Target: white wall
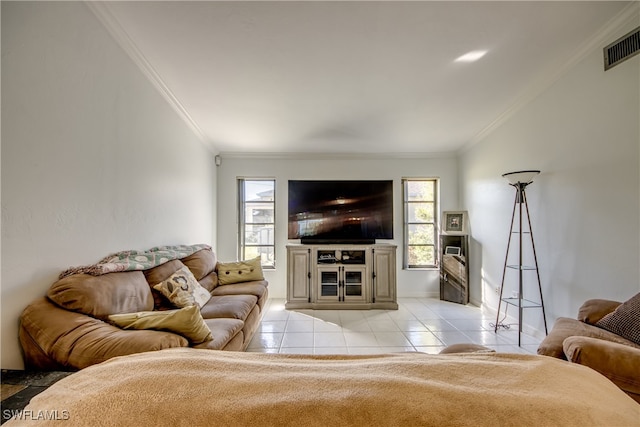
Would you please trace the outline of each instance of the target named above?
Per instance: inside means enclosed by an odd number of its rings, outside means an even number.
[[[216,174],[212,153],[194,135],[113,40],[83,2],[2,2],[2,232],[1,302],[2,306],[2,368],[21,368],[22,362],[17,335],[20,312],[31,300],[44,295],[59,273],[68,267],[93,263],[112,252],[129,249],[147,249],[155,245],[215,242],[215,187]]]
[[[286,271],[287,217],[287,202],[288,180],[293,179],[319,180],[323,179],[340,180],[360,179],[383,180],[394,180],[394,240],[381,241],[398,245],[397,258],[398,297],[429,296],[437,297],[439,293],[438,272],[433,270],[408,271],[402,269],[402,197],[401,178],[406,177],[440,177],[441,210],[457,210],[458,195],[457,166],[455,157],[427,158],[376,158],[364,155],[359,157],[349,155],[332,157],[312,156],[300,156],[276,158],[271,157],[257,158],[251,156],[241,157],[223,155],[218,177],[218,255],[221,260],[235,260],[237,256],[237,177],[271,177],[276,179],[276,271],[266,271],[265,276],[270,284],[270,297],[286,298]]]
[[[473,233],[471,298],[497,308],[498,297],[493,290],[500,285],[515,191],[500,176],[506,172],[527,169],[539,169],[543,172],[527,189],[549,327],[558,316],[575,317],[580,304],[590,298],[625,300],[640,290],[638,263],[639,255],[639,181],[640,55],[608,71],[603,70],[602,47],[637,26],[638,16],[588,55],[534,100],[521,109],[482,141],[461,155],[459,165],[463,208],[469,210]],[[543,331],[539,310],[525,318],[528,327]]]

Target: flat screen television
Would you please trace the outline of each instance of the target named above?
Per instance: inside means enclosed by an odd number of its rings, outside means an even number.
[[[393,239],[393,180],[378,181],[372,180],[345,181],[289,180],[288,185],[288,239],[301,239],[301,243],[374,243],[376,239]]]

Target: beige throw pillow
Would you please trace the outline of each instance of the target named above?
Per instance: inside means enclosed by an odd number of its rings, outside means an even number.
[[[148,329],[168,331],[184,336],[194,344],[198,344],[212,339],[211,331],[204,321],[197,306],[195,305],[176,310],[158,311],[147,311],[132,313],[109,315],[109,320],[118,326],[124,329]]]
[[[161,292],[164,296],[170,300],[173,305],[180,308],[192,305],[196,305],[200,308],[209,301],[211,295],[206,289],[201,286],[187,267],[183,266],[164,281],[153,286],[153,288]]]
[[[243,282],[264,280],[264,278],[261,266],[261,257],[259,256],[250,260],[236,262],[222,263],[219,262],[217,266],[218,270],[218,278],[219,284],[223,285]]]

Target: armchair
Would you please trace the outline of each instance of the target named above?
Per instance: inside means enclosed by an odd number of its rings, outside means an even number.
[[[617,334],[604,329],[596,325],[601,319],[621,306],[621,302],[599,299],[593,299],[585,302],[579,310],[577,319],[563,318],[558,318],[552,330],[542,342],[537,350],[538,354],[559,358],[587,366],[604,375],[632,398],[640,404],[640,345]]]

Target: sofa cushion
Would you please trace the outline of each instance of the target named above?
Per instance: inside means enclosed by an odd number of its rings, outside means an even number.
[[[172,310],[176,308],[161,292],[152,287],[165,280],[178,270],[185,265],[179,260],[173,260],[166,263],[143,272],[151,290],[154,301],[154,310]]]
[[[216,296],[229,295],[253,295],[260,299],[267,291],[267,287],[268,283],[263,280],[261,281],[254,281],[229,285],[225,285],[219,286],[212,291],[212,295]]]
[[[118,326],[124,329],[147,329],[162,330],[176,333],[183,336],[188,339],[194,344],[198,344],[212,339],[212,335],[210,330],[204,321],[197,306],[193,305],[176,310],[158,311],[147,311],[123,314],[118,314],[109,316],[109,320]]]
[[[227,318],[245,320],[251,311],[257,303],[257,298],[252,295],[227,295],[225,296],[212,296],[208,303],[201,308],[201,313],[204,319],[219,318]]]
[[[44,297],[35,301],[25,308],[21,316],[21,339],[27,366],[31,366],[34,361],[32,353],[39,353],[47,356],[61,366],[74,369],[81,369],[117,356],[176,347],[188,346],[188,340],[182,336],[168,332],[152,330],[123,330],[109,323],[86,315],[61,308]],[[42,364],[34,366],[42,369]],[[27,336],[29,344],[25,346]]]
[[[205,289],[210,292],[218,285],[218,277],[215,270],[217,262],[216,254],[210,250],[201,250],[188,257],[182,259],[182,262],[190,269],[194,276]]]
[[[153,298],[148,285],[142,272],[138,271],[112,273],[96,276],[85,274],[75,274],[59,280],[52,285],[48,291],[47,296],[59,306],[68,310],[85,314],[99,319],[106,320],[110,314],[126,313],[153,309]]]
[[[218,280],[220,285],[239,283],[243,282],[264,280],[261,264],[261,257],[259,256],[250,260],[240,261],[236,262],[220,263],[217,264]]]
[[[203,279],[198,280],[201,286],[208,290],[207,291],[211,292],[217,288],[218,284],[218,278],[217,273],[214,271],[202,278]]]
[[[625,345],[588,337],[573,336],[566,339],[563,345],[565,353],[569,361],[587,366],[597,371],[609,379],[633,398],[640,403],[640,375],[638,375],[638,361],[640,361],[640,349]]]
[[[615,334],[595,326],[584,323],[575,319],[560,317],[556,321],[550,332],[541,343],[536,352],[541,355],[550,356],[567,360],[563,348],[563,343],[566,338],[576,336],[590,337],[632,346],[639,346],[634,343]]]
[[[614,333],[637,344],[640,344],[640,292],[627,301],[618,306],[614,311],[608,314],[594,324],[599,327]]]
[[[601,299],[591,299],[586,301],[585,301],[579,309],[577,319],[588,324],[594,325],[606,315],[614,311],[621,303],[616,301]]]
[[[170,300],[172,304],[179,308],[196,305],[200,308],[211,298],[210,293],[200,285],[188,268],[183,266],[166,279],[153,287],[155,289],[161,292],[164,296]]]
[[[244,324],[243,320],[227,318],[217,318],[213,319],[205,319],[205,322],[211,331],[213,336],[212,340],[204,342],[194,346],[194,348],[200,349],[221,350],[225,349],[232,350],[242,350],[242,347],[238,348],[228,348],[229,343],[239,334],[242,335],[242,331]]]
[[[208,249],[207,249],[196,252],[180,261],[189,268],[197,280],[199,281],[215,270],[217,259],[215,253]]]

